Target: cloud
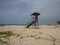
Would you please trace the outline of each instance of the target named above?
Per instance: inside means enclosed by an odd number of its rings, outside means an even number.
[[[27,3],[28,5],[31,5],[31,7],[38,6],[44,3],[45,3],[44,0],[42,1],[42,0],[21,0],[23,2]],[[47,1],[46,1],[47,2]]]
[[[39,23],[43,23],[44,24],[45,23],[52,22],[56,21],[60,19],[60,8],[59,3],[60,5],[60,0],[3,0],[5,1],[1,0],[0,1],[0,18],[1,16],[0,20],[2,19],[4,21],[0,21],[0,23],[3,23],[1,22],[6,23],[17,23],[18,25],[18,21],[20,23],[29,22],[26,20],[29,20],[30,18],[30,14],[36,11],[41,13],[41,14],[39,18]],[[9,20],[10,20],[10,21],[9,22]],[[29,18],[29,19],[28,19],[28,18]]]

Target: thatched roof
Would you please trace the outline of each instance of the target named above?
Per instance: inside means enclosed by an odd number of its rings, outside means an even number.
[[[33,12],[35,13],[30,14],[36,16],[41,14],[37,12]]]

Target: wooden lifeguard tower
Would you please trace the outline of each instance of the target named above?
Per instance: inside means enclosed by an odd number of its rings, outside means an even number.
[[[34,17],[31,23],[27,25],[26,29],[27,28],[28,28],[32,25],[34,25],[36,30],[37,26],[39,29],[38,22],[38,16],[41,14],[37,12],[35,12],[31,14],[31,16],[35,16]]]

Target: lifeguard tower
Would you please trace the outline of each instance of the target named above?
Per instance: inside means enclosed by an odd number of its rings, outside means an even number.
[[[31,14],[31,16],[35,16],[34,17],[31,23],[27,25],[26,29],[27,28],[28,28],[32,25],[36,26],[34,27],[36,28],[34,29],[39,28],[38,23],[38,16],[41,14],[37,12],[35,12]]]

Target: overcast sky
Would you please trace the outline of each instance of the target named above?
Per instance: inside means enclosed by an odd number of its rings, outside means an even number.
[[[0,0],[0,24],[26,24],[30,22],[31,21],[31,17],[30,14],[32,14],[34,12],[38,12],[42,15],[39,16],[39,24],[44,24],[53,23],[57,21],[60,21],[60,0]]]

